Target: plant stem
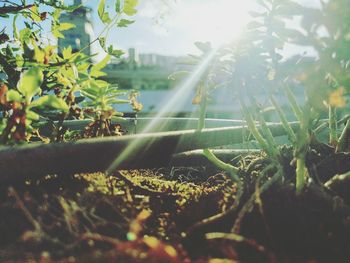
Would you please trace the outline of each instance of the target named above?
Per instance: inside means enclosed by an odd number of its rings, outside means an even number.
[[[294,144],[296,141],[296,136],[287,119],[282,109],[278,103],[277,103],[275,99],[271,94],[270,99],[271,101],[278,114],[282,124],[287,134],[290,141]]]
[[[289,87],[286,86],[285,88],[285,92],[289,102],[295,115],[300,122],[302,122],[303,118],[303,112],[297,103],[296,99],[294,95],[289,88]]]
[[[238,172],[238,168],[234,167],[234,166],[224,162],[219,159],[208,149],[204,149],[203,152],[204,156],[215,165],[219,168],[229,173],[233,181],[238,182],[239,180],[239,178],[237,174]]]
[[[199,117],[197,130],[200,131],[205,128],[205,121],[207,106],[207,89],[208,81],[206,81],[206,83],[200,87],[201,89],[201,99],[199,113]]]
[[[229,174],[233,181],[238,182],[239,180],[238,175],[237,177],[238,170],[237,168],[229,164],[222,161],[218,158],[208,149],[203,149],[203,153],[205,157],[217,167],[229,173]],[[201,94],[200,113],[197,130],[200,131],[205,128],[205,120],[207,104],[207,87],[208,83],[206,82],[201,88]]]
[[[265,137],[265,139],[269,148],[274,155],[275,156],[279,155],[278,154],[278,149],[277,149],[275,140],[271,132],[267,126],[266,122],[262,113],[259,110],[258,115],[259,121],[261,128],[262,133]],[[256,100],[252,95],[251,99],[253,106],[257,109],[259,108]]]
[[[338,143],[337,128],[336,107],[329,106],[329,142],[332,146],[336,147]]]
[[[350,119],[348,119],[342,132],[339,138],[338,144],[337,145],[336,152],[341,152],[346,151],[349,146],[350,142]]]
[[[304,188],[305,184],[305,180],[307,173],[307,169],[305,163],[305,156],[304,154],[300,154],[302,155],[296,158],[296,194],[299,195],[302,191]]]
[[[241,99],[241,108],[243,112],[243,114],[247,123],[248,129],[249,130],[260,145],[261,148],[268,153],[268,154],[273,155],[273,152],[271,151],[269,146],[267,142],[263,137],[259,131],[251,114],[246,107],[243,101]]]

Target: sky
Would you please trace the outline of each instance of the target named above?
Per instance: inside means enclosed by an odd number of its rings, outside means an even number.
[[[108,44],[113,44],[114,47],[126,50],[131,47],[136,48],[139,53],[155,53],[174,56],[182,56],[198,52],[194,44],[197,41],[210,41],[214,46],[238,36],[240,31],[249,20],[248,12],[251,8],[253,0],[139,0],[138,14],[128,19],[135,20],[135,23],[126,28],[113,28],[110,33],[107,39]],[[92,8],[92,19],[95,38],[103,28],[102,23],[98,20],[97,9],[99,0],[84,0],[84,4]],[[297,0],[304,4],[314,6],[320,1],[317,0]],[[93,53],[99,53],[99,58],[103,57],[103,52],[97,45],[93,45]],[[115,0],[106,0],[107,5],[110,4],[112,9]],[[11,23],[5,23],[9,31],[11,30]],[[67,4],[72,3],[72,0],[65,0]]]
[[[198,53],[198,49],[195,47],[194,42],[199,41],[210,41],[214,46],[238,36],[245,24],[249,22],[249,17],[248,13],[251,9],[253,0],[139,0],[138,13],[132,18],[136,22],[127,28],[116,28],[112,29],[108,38],[108,42],[118,48],[126,50],[131,47],[136,48],[139,53],[156,53],[165,55],[180,56],[189,54]],[[93,13],[95,34],[101,30],[102,26],[97,16],[96,8],[98,0],[88,0],[84,3],[96,10]],[[319,5],[319,0],[297,0],[304,5],[315,6]],[[298,53],[299,50],[294,47],[289,47],[291,53]],[[100,49],[95,46],[93,51],[100,53]],[[106,0],[106,2],[115,2],[112,0]]]
[[[215,43],[224,36],[223,31],[232,30],[236,33],[247,19],[247,4],[250,0],[241,1],[233,0],[140,0],[140,4],[138,8],[138,13],[135,17],[135,23],[127,28],[124,29],[116,28],[112,31],[109,37],[109,41],[114,44],[123,48],[134,47],[144,53],[159,53],[169,55],[183,55],[195,51],[194,41],[210,41]],[[95,29],[99,26],[95,24]]]

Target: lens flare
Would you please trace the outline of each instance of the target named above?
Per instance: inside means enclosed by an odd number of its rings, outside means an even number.
[[[190,96],[200,80],[213,59],[218,49],[213,49],[201,62],[196,68],[192,74],[188,77],[182,85],[175,87],[176,91],[174,95],[170,98],[162,102],[162,106],[152,120],[141,132],[146,133],[150,131],[154,126],[158,126],[158,128],[163,121],[164,123],[164,119],[162,119],[175,105],[180,104],[184,101],[182,98]],[[137,154],[138,151],[141,150],[140,147],[148,147],[138,141],[136,138],[132,143],[125,148],[125,149],[115,160],[108,168],[106,171],[107,174],[112,174],[124,160],[125,160],[132,154]]]

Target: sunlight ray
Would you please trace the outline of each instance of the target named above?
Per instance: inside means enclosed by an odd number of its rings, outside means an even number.
[[[197,85],[200,80],[213,59],[218,49],[212,49],[211,51],[196,68],[192,74],[188,77],[182,85],[178,86],[175,95],[171,98],[162,102],[162,106],[152,120],[141,132],[146,133],[150,131],[154,126],[159,125],[165,120],[161,119],[177,104],[180,104],[184,101],[181,99],[190,96],[192,91]],[[135,140],[124,150],[108,168],[106,171],[107,175],[113,173],[122,162],[126,159],[132,154],[137,154],[137,151],[140,150],[139,147],[142,146],[138,140]]]

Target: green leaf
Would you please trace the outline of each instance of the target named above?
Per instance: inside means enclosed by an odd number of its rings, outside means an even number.
[[[16,102],[20,102],[22,101],[22,97],[18,91],[14,90],[10,90],[6,93],[7,101]]]
[[[107,50],[107,53],[113,56],[118,58],[122,56],[124,53],[124,51],[120,50],[114,49],[112,45],[110,45]]]
[[[62,31],[68,30],[77,27],[73,24],[69,23],[60,23],[57,29],[57,30]]]
[[[57,29],[53,29],[52,32],[52,33],[56,38],[60,38],[64,39],[64,35],[58,30]]]
[[[106,87],[110,84],[109,83],[103,80],[95,80],[94,83],[96,86],[101,87]]]
[[[114,99],[110,101],[110,103],[115,104],[129,104],[130,102],[130,100],[120,99]]]
[[[105,6],[105,0],[100,0],[98,7],[98,14],[101,20],[102,20],[103,14],[104,14]]]
[[[98,13],[99,17],[104,24],[107,24],[111,23],[112,20],[110,18],[108,12],[105,11],[105,0],[100,0],[98,7]]]
[[[41,22],[42,20],[39,13],[38,8],[38,6],[36,5],[33,6],[29,9],[31,10],[30,14],[30,18],[35,22]]]
[[[39,120],[40,116],[36,113],[34,111],[28,110],[27,109],[26,115],[27,119],[32,120],[32,121],[35,120]]]
[[[35,67],[36,68],[31,68],[21,74],[21,77],[18,83],[17,88],[20,93],[25,97],[28,103],[31,101],[32,97],[40,93],[41,91],[40,86],[43,80],[43,74],[41,70],[39,68]]]
[[[129,26],[129,25],[134,23],[136,21],[132,20],[122,19],[118,22],[117,26],[120,27],[125,27]]]
[[[136,7],[138,4],[138,0],[125,0],[124,5],[123,11],[126,15],[131,16],[135,15],[137,12]]]
[[[70,46],[63,48],[62,53],[63,59],[69,60],[72,56],[73,55],[72,52],[72,47]]]
[[[17,27],[16,22],[18,15],[15,15],[13,19],[13,25],[12,23],[13,29],[13,35],[14,39],[19,39],[19,36]]]
[[[104,76],[107,74],[101,71],[108,63],[110,59],[110,55],[108,54],[103,60],[93,66],[92,66],[90,74],[93,77],[97,77]]]
[[[121,1],[120,0],[116,0],[115,7],[115,11],[118,13],[120,13],[122,9],[121,8]]]
[[[106,38],[104,37],[99,37],[98,39],[101,47],[105,50],[106,48]]]
[[[39,63],[44,63],[45,57],[45,52],[37,46],[35,46],[34,49],[34,59]]]
[[[59,19],[61,12],[61,10],[57,8],[56,8],[52,14],[53,19],[57,21]]]
[[[108,63],[110,60],[110,55],[106,55],[106,57],[98,63],[93,66],[93,69],[97,69],[100,70],[104,68]]]
[[[24,64],[24,61],[22,56],[20,55],[16,55],[15,59],[16,61],[16,65],[18,68],[22,68]]]
[[[25,28],[21,30],[19,34],[19,39],[21,42],[22,43],[23,43],[29,40],[31,36],[32,33],[30,29],[29,28]]]
[[[54,95],[47,95],[42,97],[41,97],[32,102],[29,106],[30,108],[41,107],[47,107],[59,110],[61,110],[64,112],[68,112],[69,110],[69,108],[65,101],[63,99],[59,98]]]

